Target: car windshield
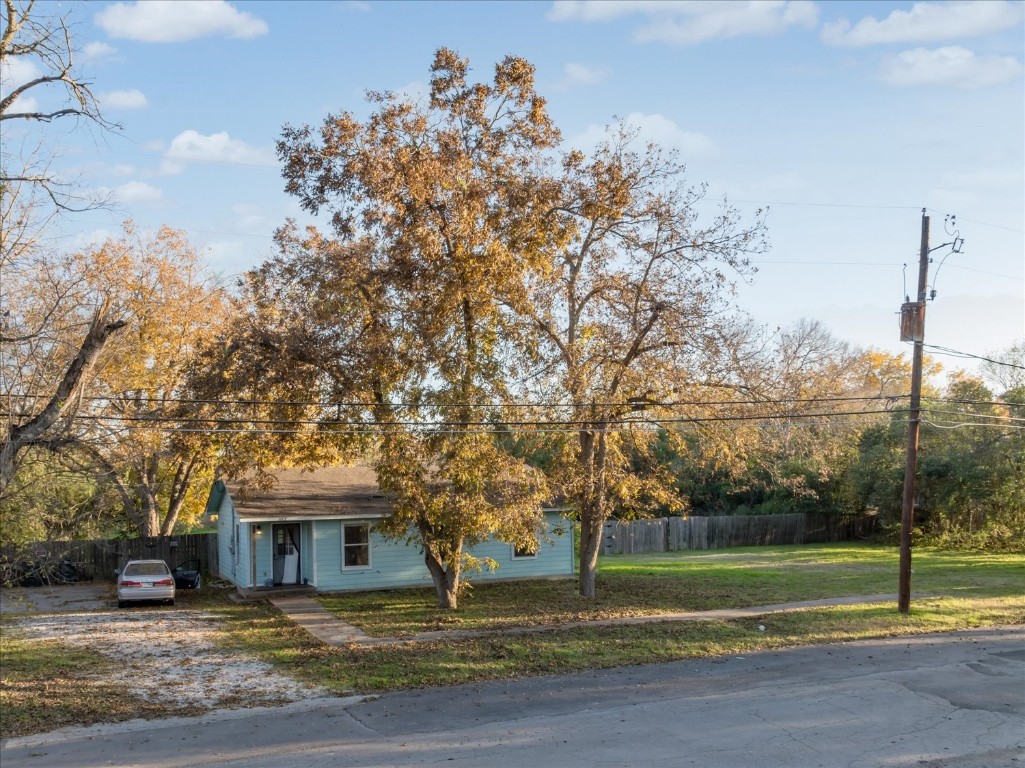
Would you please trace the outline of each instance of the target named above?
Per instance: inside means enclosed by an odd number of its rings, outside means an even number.
[[[127,565],[124,571],[124,576],[147,576],[166,575],[168,572],[166,565],[157,561],[156,563],[135,563]]]

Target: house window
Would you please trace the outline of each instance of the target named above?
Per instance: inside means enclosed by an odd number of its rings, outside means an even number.
[[[514,560],[523,559],[532,559],[538,557],[539,545],[535,540],[534,544],[530,547],[512,544],[512,556]]]
[[[342,569],[365,569],[370,567],[370,524],[362,523],[358,524],[342,524]]]
[[[276,550],[275,554],[279,556],[289,556],[296,554],[294,542],[290,536],[286,536],[287,532],[284,527],[275,526],[276,542]]]

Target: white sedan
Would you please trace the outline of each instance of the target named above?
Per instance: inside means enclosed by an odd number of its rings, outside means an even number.
[[[134,601],[161,600],[173,605],[175,601],[175,582],[171,572],[164,560],[134,560],[128,562],[122,570],[118,572],[117,591],[118,607],[124,607],[126,603]]]

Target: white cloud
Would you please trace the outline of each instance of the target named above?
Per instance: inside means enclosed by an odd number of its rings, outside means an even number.
[[[595,85],[604,80],[609,75],[609,69],[605,67],[590,66],[569,61],[563,68],[563,75],[558,85],[562,88],[567,88],[582,85]]]
[[[111,173],[116,176],[122,177],[134,175],[136,172],[135,166],[128,164],[117,164],[110,168]]]
[[[5,58],[0,64],[0,93],[5,95],[14,89],[30,81],[42,74],[40,70],[33,61],[21,57]]]
[[[85,45],[82,51],[83,59],[87,61],[94,61],[112,57],[117,53],[116,49],[110,45],[104,42],[93,42]]]
[[[204,135],[190,129],[182,132],[172,140],[166,151],[161,171],[166,174],[178,174],[184,169],[183,161],[190,161],[265,166],[276,166],[275,156],[271,150],[252,147],[239,139],[232,139],[227,132],[220,132],[209,135]]]
[[[689,3],[670,0],[556,0],[548,14],[549,19],[557,21],[577,20],[590,21],[604,21],[638,13],[649,14],[659,10],[671,12]]]
[[[131,181],[112,189],[105,188],[100,191],[105,194],[113,196],[121,204],[135,203],[145,203],[156,202],[162,199],[163,194],[161,190],[144,182]]]
[[[849,47],[892,43],[925,42],[990,34],[1018,25],[1025,16],[1025,6],[1018,2],[973,2],[915,3],[910,10],[894,10],[883,21],[867,16],[852,27],[846,18],[824,25],[821,38],[826,44]]]
[[[977,89],[1002,83],[1019,76],[1022,71],[1022,65],[1015,57],[977,56],[973,51],[957,46],[949,46],[933,50],[922,48],[905,51],[884,61],[880,71],[880,78],[888,84],[899,87],[918,86],[945,86],[968,89]]]
[[[344,0],[341,4],[342,7],[349,10],[353,10],[361,12],[369,12],[371,9],[370,3],[359,0]]]
[[[147,2],[125,3],[114,3],[96,14],[94,21],[112,37],[147,42],[181,42],[212,36],[225,36],[233,38],[251,38],[266,34],[269,30],[268,25],[256,16],[238,10],[224,0],[147,0]]]
[[[98,99],[102,107],[114,109],[138,109],[148,106],[148,102],[144,94],[140,91],[136,89],[128,89],[103,93],[98,95]]]
[[[746,2],[728,2],[700,0],[635,0],[628,2],[620,0],[557,0],[548,15],[549,19],[557,21],[605,21],[630,16],[644,16],[650,21],[634,29],[634,38],[640,42],[657,41],[684,44],[694,44],[709,40],[753,36],[768,36],[780,34],[792,26],[814,27],[818,22],[818,10],[810,0],[750,0]]]
[[[717,150],[714,142],[707,136],[701,133],[682,130],[674,121],[658,113],[653,114],[631,113],[622,121],[638,132],[637,140],[639,144],[653,142],[666,148],[679,150],[684,159],[712,155]],[[569,142],[571,146],[587,150],[591,150],[609,138],[606,127],[592,124],[582,133]]]
[[[34,62],[23,57],[4,58],[0,63],[0,98],[5,98],[14,90],[40,76],[42,72]],[[31,88],[26,93],[15,99],[8,111],[15,113],[27,113],[39,111],[39,102],[31,95]]]
[[[19,113],[35,113],[40,112],[40,104],[35,98],[25,95],[21,95],[14,100],[9,108],[8,112],[12,114]]]

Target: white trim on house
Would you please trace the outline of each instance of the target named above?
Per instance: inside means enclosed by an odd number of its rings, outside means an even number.
[[[312,525],[304,526],[304,530],[307,530],[309,534],[309,544],[311,552],[311,557],[310,561],[311,567],[310,585],[316,587],[318,583],[318,567],[317,556],[316,535],[316,526]]]
[[[341,570],[344,572],[372,570],[372,550],[371,527],[369,523],[348,523],[341,521],[339,530],[341,546]],[[346,557],[346,549],[347,545],[345,537],[346,526],[359,527],[365,529],[365,545],[367,553],[367,561],[365,565],[349,566],[345,565]],[[360,546],[362,543],[357,543],[351,546]]]

